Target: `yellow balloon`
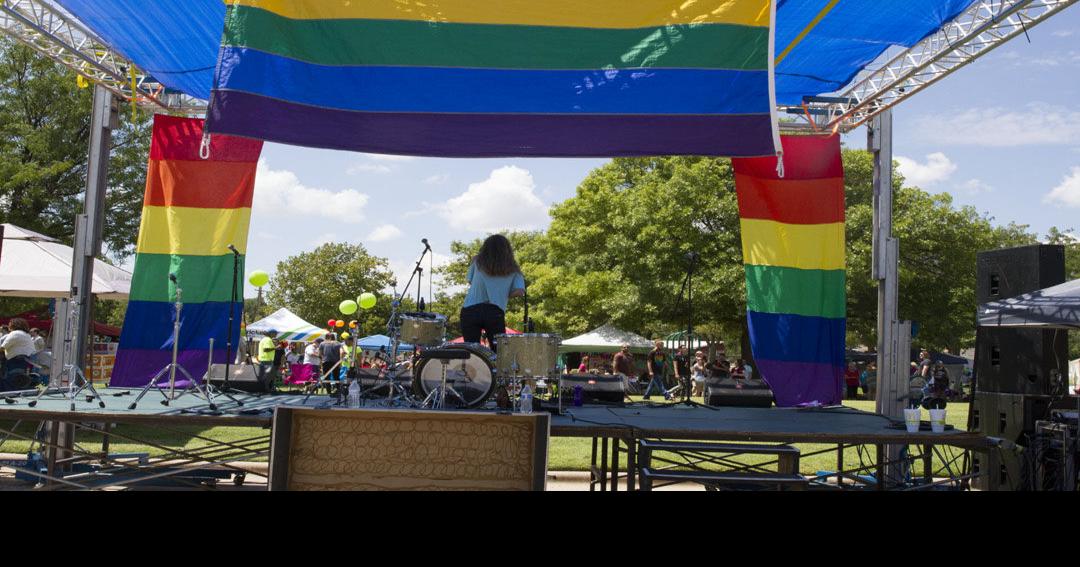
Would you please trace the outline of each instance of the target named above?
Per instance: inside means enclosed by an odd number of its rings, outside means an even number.
[[[341,335],[342,339],[348,339],[351,335],[347,332],[343,332]]]
[[[339,305],[339,311],[346,315],[350,315],[356,312],[358,307],[357,302],[350,300],[344,300]]]
[[[269,279],[269,275],[267,272],[260,270],[256,270],[250,274],[248,282],[255,287],[263,287],[268,283]]]
[[[359,296],[358,301],[360,307],[364,309],[370,309],[376,305],[377,301],[376,296],[372,293],[368,292],[364,292]]]

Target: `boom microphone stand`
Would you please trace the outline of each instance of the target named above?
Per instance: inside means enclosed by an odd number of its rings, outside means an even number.
[[[390,343],[389,360],[385,371],[388,382],[388,393],[386,402],[388,406],[393,406],[395,399],[408,399],[411,394],[395,382],[395,378],[400,369],[396,368],[397,364],[397,356],[400,343],[400,333],[399,310],[403,299],[407,294],[416,275],[422,271],[421,264],[426,255],[432,250],[425,237],[422,241],[424,249],[417,261],[409,280],[399,294],[391,304],[391,313],[387,323],[387,333],[391,340]],[[378,379],[372,387],[378,387]]]
[[[693,333],[693,275],[700,257],[698,253],[692,251],[686,254],[687,264],[687,273],[684,282],[684,288],[686,292],[687,317],[686,342],[686,351],[688,358],[692,349]],[[692,400],[692,367],[688,359],[685,376],[680,376],[680,386],[683,390],[682,395],[683,399],[673,405],[683,405],[694,407],[714,408]],[[677,357],[674,364],[678,364]]]

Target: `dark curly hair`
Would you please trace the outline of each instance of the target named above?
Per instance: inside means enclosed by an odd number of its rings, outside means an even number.
[[[488,237],[482,245],[475,259],[477,267],[490,276],[506,276],[520,272],[520,268],[515,259],[513,250],[510,242],[504,235],[496,234]]]

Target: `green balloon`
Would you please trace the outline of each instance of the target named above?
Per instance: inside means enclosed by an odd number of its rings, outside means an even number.
[[[339,308],[340,312],[346,315],[350,315],[356,312],[358,308],[357,302],[350,300],[344,300],[339,304]]]
[[[255,287],[263,287],[268,283],[269,279],[269,275],[267,272],[260,270],[256,270],[251,273],[249,277],[249,283]]]
[[[376,305],[377,301],[376,297],[373,293],[367,292],[363,292],[358,298],[358,302],[360,307],[364,309],[370,309]]]

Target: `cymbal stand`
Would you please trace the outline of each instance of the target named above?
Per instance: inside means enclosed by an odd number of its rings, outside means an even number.
[[[107,407],[102,398],[93,385],[91,380],[87,379],[83,371],[78,364],[80,361],[72,360],[70,364],[64,365],[56,383],[63,384],[64,378],[68,376],[68,383],[67,392],[63,392],[62,386],[59,390],[70,403],[70,410],[75,412],[76,406],[75,401],[86,391],[90,392],[85,395],[86,402],[90,403],[96,399],[100,408]],[[79,299],[74,299],[69,306],[70,310],[64,336],[64,353],[71,353],[75,325],[79,310]],[[29,407],[35,407],[40,399],[50,393],[57,393],[58,389],[46,385],[28,404]]]

